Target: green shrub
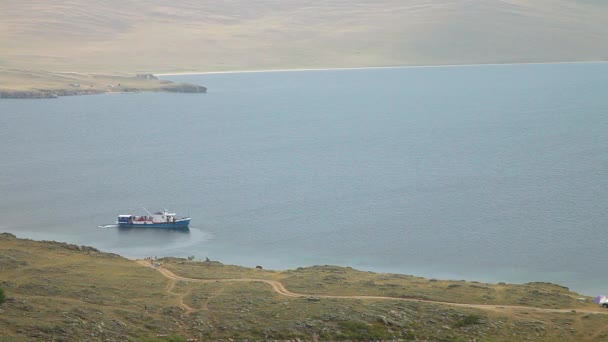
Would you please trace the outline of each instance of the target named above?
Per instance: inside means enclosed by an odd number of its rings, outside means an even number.
[[[6,300],[5,294],[3,289],[1,287],[0,290],[0,305],[3,304]]]
[[[185,342],[186,340],[184,337],[176,335],[169,335],[171,336],[161,337],[156,337],[146,338],[141,341],[143,342]]]
[[[478,315],[469,315],[467,316],[466,316],[462,319],[458,321],[454,324],[454,327],[463,327],[472,325],[479,324],[482,317]]]
[[[377,340],[386,339],[390,337],[388,333],[385,328],[380,326],[363,322],[355,321],[343,321],[338,323],[341,333],[337,336],[339,339],[360,340]]]

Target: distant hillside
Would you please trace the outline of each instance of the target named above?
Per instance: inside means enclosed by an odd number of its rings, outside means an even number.
[[[0,2],[0,68],[79,72],[144,72],[373,66],[438,64],[608,60],[608,0],[381,0],[373,1],[351,0],[256,0],[209,1],[205,0],[141,0],[123,1],[23,0]]]

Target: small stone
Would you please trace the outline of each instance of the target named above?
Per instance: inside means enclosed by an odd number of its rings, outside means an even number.
[[[121,321],[117,319],[116,319],[114,320],[113,320],[116,324],[121,326],[125,327],[128,325],[122,321]]]

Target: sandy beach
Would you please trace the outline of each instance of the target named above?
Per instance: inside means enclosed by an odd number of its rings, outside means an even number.
[[[281,72],[293,72],[316,71],[366,70],[393,69],[426,68],[438,68],[461,67],[492,66],[523,65],[531,65],[554,64],[558,65],[563,64],[575,64],[598,63],[608,63],[608,61],[596,60],[591,60],[589,61],[569,61],[547,62],[531,62],[509,63],[487,63],[465,64],[426,65],[385,66],[356,67],[340,68],[303,68],[281,69],[238,70],[214,71],[171,72],[163,72],[153,73],[157,76],[169,76],[192,75],[226,74],[241,73],[258,73]]]

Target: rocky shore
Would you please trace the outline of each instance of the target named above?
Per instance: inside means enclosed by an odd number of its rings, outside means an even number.
[[[58,89],[53,90],[43,89],[38,90],[0,90],[0,98],[25,99],[55,98],[61,96],[84,95],[98,94],[103,93],[103,91],[97,90],[80,90]]]

